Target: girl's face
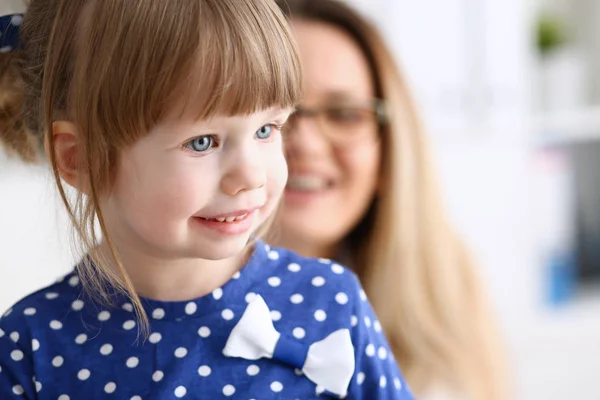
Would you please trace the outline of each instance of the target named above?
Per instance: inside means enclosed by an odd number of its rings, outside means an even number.
[[[286,129],[285,146],[290,176],[286,187],[280,223],[280,229],[284,245],[311,256],[332,257],[339,243],[365,215],[375,195],[379,180],[380,150],[378,123],[374,98],[375,88],[368,63],[358,45],[344,32],[328,24],[300,20],[291,23],[299,46],[304,76],[304,98],[299,113],[291,117]]]
[[[215,260],[227,258],[237,254],[244,248],[251,234],[274,210],[284,189],[287,173],[279,127],[288,119],[290,110],[271,109],[246,116],[216,117],[206,121],[176,118],[165,120],[133,145],[120,153],[115,184],[109,195],[103,198],[103,210],[112,239],[118,245],[136,249],[146,255],[168,259],[197,258]]]

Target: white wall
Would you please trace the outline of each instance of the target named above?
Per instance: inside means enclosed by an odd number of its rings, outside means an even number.
[[[51,176],[45,166],[37,167],[26,166],[16,159],[7,157],[0,147],[0,314],[21,297],[28,293],[52,282],[61,274],[72,268],[74,261],[70,251],[70,234],[65,213],[56,194]]]

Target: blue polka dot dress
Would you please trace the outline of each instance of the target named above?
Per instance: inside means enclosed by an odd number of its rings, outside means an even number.
[[[311,399],[340,398],[309,379],[300,367],[272,358],[249,359],[224,356],[224,349],[233,330],[253,302],[259,298],[268,306],[269,321],[285,342],[307,347],[340,330],[348,331],[352,346],[350,354],[354,362],[345,397],[351,399],[413,399],[397,367],[380,325],[355,275],[344,268],[327,260],[306,259],[284,249],[272,249],[259,241],[246,266],[222,287],[203,297],[185,302],[165,302],[141,299],[150,319],[151,333],[147,340],[140,339],[132,305],[122,298],[109,308],[101,307],[83,294],[78,275],[74,271],[58,282],[21,300],[0,319],[0,399],[46,399],[51,400],[112,399],[142,400],[155,399]]]

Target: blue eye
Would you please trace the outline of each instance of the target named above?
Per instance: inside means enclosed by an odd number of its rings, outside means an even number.
[[[202,152],[206,151],[211,148],[214,144],[214,138],[210,136],[203,136],[193,139],[184,145],[185,147],[196,152]]]
[[[256,131],[256,136],[260,139],[266,139],[270,138],[274,128],[271,124],[270,124],[262,126],[259,130]]]

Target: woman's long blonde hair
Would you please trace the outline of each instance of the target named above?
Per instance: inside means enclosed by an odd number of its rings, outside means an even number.
[[[332,25],[344,31],[359,45],[370,65],[378,97],[382,98],[387,106],[387,122],[382,126],[383,148],[381,187],[370,210],[364,219],[346,239],[352,267],[359,276],[383,326],[396,358],[414,391],[421,395],[437,383],[444,384],[473,400],[505,400],[504,362],[497,331],[475,268],[466,248],[450,225],[442,204],[424,133],[408,88],[395,63],[392,55],[374,26],[345,4],[334,0],[279,0],[280,7],[290,18],[314,21]]]
[[[119,152],[144,136],[168,113],[192,104],[200,120],[216,115],[244,115],[274,106],[293,107],[300,99],[300,62],[296,47],[284,16],[273,0],[61,0],[30,0],[21,29],[22,51],[0,55],[0,92],[7,93],[0,106],[8,111],[0,115],[1,139],[28,159],[33,159],[42,142],[46,142],[57,186],[84,251],[89,252],[92,261],[80,264],[79,273],[90,294],[103,302],[110,302],[112,288],[117,288],[129,295],[140,320],[143,333],[147,333],[148,323],[147,317],[106,228],[99,198],[112,189]],[[75,201],[70,201],[61,180],[53,144],[52,123],[59,119],[72,121],[78,129],[78,166],[89,185],[87,196],[79,193]],[[97,250],[101,236],[110,246],[112,260],[103,259]],[[106,266],[110,261],[117,265],[117,272]]]

